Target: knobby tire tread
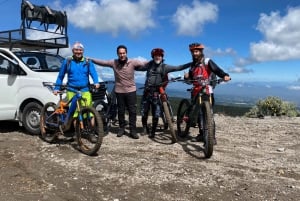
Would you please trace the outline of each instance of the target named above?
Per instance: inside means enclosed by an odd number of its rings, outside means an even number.
[[[41,138],[45,141],[49,143],[51,143],[55,141],[57,137],[56,132],[57,134],[58,128],[54,129],[48,129],[46,125],[46,119],[48,115],[46,113],[48,108],[51,107],[55,110],[56,106],[56,104],[51,102],[49,102],[45,104],[41,111],[40,120],[40,124]],[[57,118],[56,114],[55,113],[53,118]]]
[[[89,113],[89,112],[93,114],[96,127],[96,132],[98,135],[97,142],[95,142],[93,147],[92,148],[88,148],[82,143],[81,134],[81,130],[79,120],[77,117],[76,130],[77,141],[81,152],[82,152],[87,155],[95,155],[101,147],[104,135],[103,124],[102,119],[98,111],[93,107],[82,107],[80,113],[83,114]]]
[[[211,157],[213,153],[214,141],[214,124],[213,115],[211,111],[211,105],[208,101],[204,101],[202,106],[204,118],[204,128],[207,129],[207,140],[205,141],[204,150],[205,158],[209,158]]]
[[[169,109],[168,105],[166,101],[164,101],[162,102],[165,115],[168,125],[169,129],[171,133],[172,138],[172,142],[175,143],[178,141],[177,138],[175,130],[173,124]]]

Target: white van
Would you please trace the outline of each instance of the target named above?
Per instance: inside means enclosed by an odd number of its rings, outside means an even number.
[[[44,104],[50,101],[56,103],[58,102],[58,96],[56,96],[41,84],[45,81],[55,82],[63,59],[61,56],[45,52],[37,51],[10,50],[6,48],[0,48],[0,105],[0,120],[17,120],[22,127],[23,125],[29,133],[36,134],[40,133],[39,125],[40,121],[40,111]]]

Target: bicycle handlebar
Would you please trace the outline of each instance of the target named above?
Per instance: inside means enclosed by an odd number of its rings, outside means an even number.
[[[61,84],[59,85],[55,83],[51,82],[42,82],[43,86],[48,88],[50,91],[54,92],[54,88],[57,86],[60,87],[60,91],[59,89],[58,93],[64,93],[64,91],[66,91],[68,87],[72,87],[71,88],[76,90],[79,91],[84,88],[88,87],[95,88],[95,84],[89,84],[89,86],[72,86],[65,84]]]
[[[109,80],[108,81],[104,81],[98,83],[101,85],[104,84],[114,84],[115,82],[116,81]]]
[[[184,80],[177,80],[180,81],[184,82],[188,84],[192,84],[194,82],[199,82],[197,83],[203,86],[210,85],[219,84],[223,82],[224,82],[226,81],[222,78],[216,79],[209,80],[211,79],[201,79],[201,77],[198,79],[188,80],[182,79]]]
[[[143,89],[153,87],[159,87],[170,82],[175,82],[180,80],[181,78],[181,76],[174,78],[172,78],[169,80],[162,82],[157,85],[153,85],[145,87],[145,86],[137,88],[139,89]]]

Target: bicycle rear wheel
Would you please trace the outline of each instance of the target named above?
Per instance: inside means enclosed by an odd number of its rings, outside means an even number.
[[[57,137],[57,133],[59,132],[58,124],[59,126],[59,118],[57,114],[55,113],[54,112],[56,108],[56,104],[50,102],[45,104],[41,111],[40,119],[40,123],[41,137],[44,141],[51,143],[55,141]]]
[[[91,107],[82,107],[77,119],[76,120],[76,131],[77,141],[81,152],[88,155],[93,155],[97,153],[101,146],[103,140],[104,134],[103,127],[103,123],[100,115],[95,108]]]
[[[190,106],[190,102],[186,99],[182,99],[180,103],[178,108],[177,115],[177,134],[178,136],[183,138],[187,136],[189,133],[190,126],[190,122],[188,110]]]
[[[165,115],[168,125],[169,129],[171,133],[172,138],[172,142],[174,143],[178,141],[177,138],[173,124],[172,119],[170,113],[170,111],[168,105],[166,101],[164,101],[162,102]]]
[[[210,103],[208,101],[204,101],[201,110],[202,108],[203,113],[203,117],[204,135],[204,154],[206,158],[210,158],[211,157],[213,153],[214,139],[214,123],[213,116]]]

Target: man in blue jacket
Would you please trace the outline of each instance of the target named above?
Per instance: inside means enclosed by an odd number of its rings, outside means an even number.
[[[72,99],[76,92],[76,88],[81,87],[82,96],[88,101],[86,102],[88,106],[92,106],[92,97],[89,91],[89,75],[91,75],[96,88],[99,88],[100,86],[97,73],[94,65],[92,61],[87,59],[83,56],[84,46],[79,42],[75,42],[73,46],[72,45],[72,50],[73,56],[65,59],[62,64],[56,82],[54,93],[56,95],[60,89],[60,85],[62,84],[65,74],[68,74],[67,84],[68,82],[67,96],[68,100]],[[79,114],[75,113],[74,116],[75,117]]]

